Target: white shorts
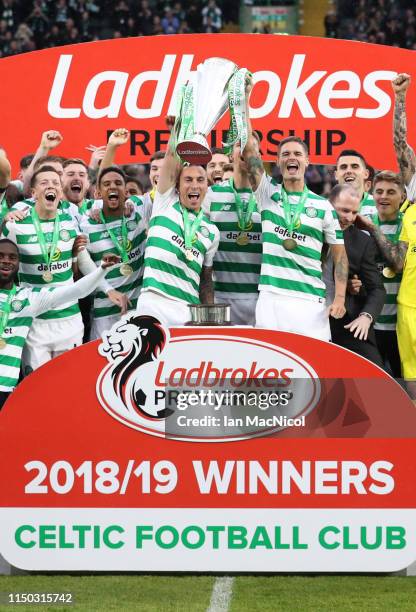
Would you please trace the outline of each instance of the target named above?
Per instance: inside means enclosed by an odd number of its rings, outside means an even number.
[[[79,314],[73,317],[51,320],[34,319],[28,335],[22,356],[23,373],[26,375],[35,370],[48,361],[73,348],[82,344],[84,328],[81,315]]]
[[[251,296],[235,299],[227,297],[222,294],[215,294],[215,303],[226,303],[231,305],[231,322],[236,325],[244,325],[255,326],[255,315],[258,296],[253,297]]]
[[[134,315],[135,313],[134,311],[130,311],[122,316],[119,314],[112,315],[107,317],[101,317],[93,319],[91,326],[90,338],[88,339],[91,341],[97,339],[102,338],[104,332],[109,331],[113,325],[119,321],[123,320]]]
[[[280,331],[296,333],[326,341],[330,341],[330,328],[328,314],[326,304],[300,298],[265,291],[261,291],[258,300],[256,310],[256,327],[274,329]]]
[[[173,300],[153,291],[145,291],[140,294],[137,302],[136,315],[149,315],[154,317],[167,326],[184,326],[191,318],[190,312],[187,304],[180,301]]]

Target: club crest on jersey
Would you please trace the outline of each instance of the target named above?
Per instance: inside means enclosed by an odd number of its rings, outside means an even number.
[[[54,253],[54,254],[52,258],[52,261],[55,262],[59,260],[61,256],[61,251],[57,246]]]
[[[306,207],[305,210],[306,215],[311,218],[315,218],[317,215],[318,214],[316,209],[313,207]]]
[[[130,252],[132,248],[132,242],[129,240],[127,240],[126,246],[125,248],[127,252]],[[119,239],[119,242],[122,247],[123,245],[123,240],[121,236]]]
[[[70,239],[70,233],[68,230],[62,229],[64,230],[60,230],[60,239],[65,242],[68,242]]]
[[[130,231],[136,230],[137,224],[136,222],[131,220],[127,222],[127,229]]]
[[[99,353],[106,358],[109,363],[102,371],[97,381],[97,396],[103,407],[119,420],[127,419],[132,417],[144,422],[157,419],[164,419],[173,412],[167,408],[157,409],[144,391],[143,386],[151,368],[159,361],[161,353],[169,340],[167,331],[155,317],[144,316],[133,316],[125,320],[117,321],[109,331],[104,333],[102,342],[98,349]]]
[[[11,308],[13,312],[20,312],[23,308],[23,301],[21,300],[13,300],[11,304]]]

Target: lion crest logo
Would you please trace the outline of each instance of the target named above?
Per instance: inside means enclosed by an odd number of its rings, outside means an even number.
[[[162,352],[169,341],[168,332],[157,319],[151,316],[140,315],[119,321],[108,331],[104,333],[102,342],[98,347],[99,354],[106,358],[109,363],[102,371],[97,381],[97,395],[101,404],[111,415],[124,422],[133,421],[140,423],[157,420],[163,420],[173,412],[169,408],[164,408],[157,410],[152,404],[143,389],[144,382],[154,369]]]

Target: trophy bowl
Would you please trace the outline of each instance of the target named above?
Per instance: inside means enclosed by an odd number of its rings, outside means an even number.
[[[188,304],[191,316],[191,320],[186,324],[190,326],[227,326],[231,325],[230,316],[230,304],[218,303],[216,304]]]
[[[212,157],[207,138],[213,128],[229,108],[228,97],[228,84],[234,73],[238,70],[238,66],[233,62],[224,58],[212,57],[197,66],[197,71],[191,74],[187,85],[189,97],[192,101],[192,108],[190,125],[192,129],[186,133],[184,139],[180,138],[176,148],[178,154],[186,163],[206,165]],[[190,116],[187,121],[183,115],[188,115],[182,108],[180,112],[181,119],[185,124],[189,123]]]

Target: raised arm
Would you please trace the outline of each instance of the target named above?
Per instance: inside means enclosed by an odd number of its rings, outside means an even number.
[[[172,133],[171,135],[161,169],[160,176],[157,185],[157,190],[161,195],[170,189],[175,186],[180,172],[181,165],[174,149],[174,139]],[[173,117],[167,117],[166,122],[171,131],[173,128],[172,122]]]
[[[407,129],[406,106],[406,95],[410,82],[410,75],[401,72],[392,82],[395,100],[394,111],[393,136],[394,146],[402,178],[407,186],[410,182],[412,177],[416,170],[416,159],[414,151],[407,143]]]
[[[30,194],[30,183],[36,163],[39,159],[49,154],[50,151],[58,146],[63,140],[62,134],[55,130],[49,130],[42,133],[41,141],[29,167],[25,175],[23,183],[23,190],[24,194]]]
[[[257,190],[264,172],[264,168],[259,149],[259,143],[253,135],[251,122],[249,114],[249,98],[253,85],[252,80],[250,77],[246,83],[246,114],[247,122],[248,140],[243,153],[243,156],[247,166],[248,177],[253,191]]]
[[[119,128],[114,130],[110,136],[107,145],[104,156],[99,167],[100,172],[101,171],[106,168],[112,166],[114,163],[116,152],[119,147],[127,143],[129,139],[129,131],[124,128]]]

